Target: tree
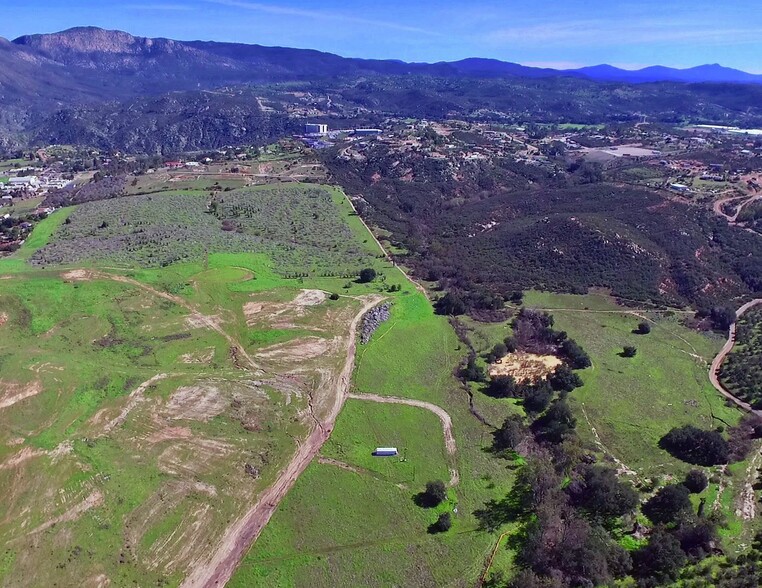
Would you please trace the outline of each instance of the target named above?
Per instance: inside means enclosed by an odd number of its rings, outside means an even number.
[[[500,342],[500,343],[495,344],[492,350],[488,355],[488,359],[489,363],[494,363],[498,360],[503,358],[508,352],[508,348],[504,343]]]
[[[585,465],[578,467],[574,476],[566,490],[573,505],[584,510],[593,518],[613,518],[622,516],[633,511],[639,503],[638,494],[630,484],[620,481],[612,469],[596,465]]]
[[[511,415],[505,419],[500,428],[496,429],[493,433],[493,449],[498,452],[508,450],[514,450],[528,434],[528,430],[523,421],[522,417],[518,415]]]
[[[684,426],[671,429],[659,442],[660,447],[679,459],[692,464],[706,466],[728,463],[730,453],[730,449],[728,444],[721,434],[715,431],[709,431],[700,429],[691,425]]]
[[[713,326],[716,330],[727,331],[729,328],[735,321],[737,317],[735,309],[728,307],[713,307],[711,310],[709,315]]]
[[[622,354],[622,356],[626,358],[631,358],[636,356],[637,350],[634,346],[624,346]]]
[[[377,272],[372,268],[365,268],[360,271],[358,282],[363,283],[368,283],[373,281],[377,276]]]
[[[636,332],[643,335],[648,334],[651,332],[651,326],[649,322],[644,321],[639,323]]]
[[[700,493],[707,487],[708,483],[707,477],[703,471],[694,469],[687,474],[683,484],[691,493]]]
[[[569,359],[571,367],[574,369],[584,369],[592,365],[590,358],[580,345],[571,339],[566,339],[561,345],[561,352]]]
[[[466,311],[466,306],[463,300],[456,294],[448,292],[441,298],[437,300],[434,306],[436,313],[441,315],[456,316],[464,314]]]
[[[525,387],[523,407],[529,413],[541,413],[547,408],[553,396],[553,392],[549,385],[544,381],[539,384]]]
[[[565,400],[557,400],[550,408],[547,412],[534,423],[534,428],[541,439],[549,441],[553,443],[560,443],[567,436],[574,431],[576,424],[576,420],[568,404]]]
[[[581,379],[567,364],[562,364],[547,378],[553,390],[558,391],[570,392],[576,388],[584,385]]]
[[[642,579],[653,578],[656,582],[663,583],[675,580],[680,570],[686,562],[686,556],[681,548],[680,541],[662,529],[656,529],[652,534],[647,545],[639,549],[633,553],[633,575]]]
[[[476,363],[476,356],[473,354],[469,356],[467,364],[462,371],[462,377],[469,381],[478,382],[484,382],[486,379],[486,374],[484,368]]]
[[[667,524],[680,522],[688,516],[692,511],[692,504],[689,497],[689,491],[683,484],[672,484],[663,487],[643,505],[642,512],[655,524]]]
[[[505,398],[512,397],[516,394],[517,386],[515,379],[513,377],[506,375],[492,377],[485,391],[490,396],[497,398]]]
[[[440,480],[427,482],[425,492],[424,490],[424,495],[427,501],[430,506],[436,506],[442,503],[447,497],[447,492],[445,483]]]
[[[429,533],[440,533],[448,531],[452,525],[452,518],[450,512],[446,512],[440,514],[436,522],[432,524],[429,528]]]
[[[507,336],[503,341],[508,353],[514,353],[518,348],[518,344],[514,336]]]

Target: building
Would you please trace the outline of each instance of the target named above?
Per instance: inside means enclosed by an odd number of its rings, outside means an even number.
[[[328,125],[320,123],[315,124],[311,123],[307,123],[309,124],[305,124],[305,134],[312,134],[323,135],[328,133]]]
[[[26,176],[9,178],[8,182],[8,186],[13,189],[28,188],[36,189],[40,185],[38,177],[33,175],[31,176]]]
[[[378,447],[373,453],[373,455],[378,457],[393,456],[397,456],[398,452],[397,448],[391,447]]]
[[[382,133],[382,129],[370,128],[360,128],[354,130],[354,135],[359,136],[377,135]]]

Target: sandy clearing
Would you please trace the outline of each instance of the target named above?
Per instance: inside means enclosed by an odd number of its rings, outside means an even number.
[[[47,521],[29,532],[29,534],[34,534],[45,530],[59,523],[64,522],[77,520],[87,511],[95,507],[100,506],[103,502],[103,495],[99,490],[95,490],[87,497],[82,501],[62,514]]]
[[[111,585],[111,581],[109,577],[104,574],[99,574],[99,575],[86,579],[83,584],[83,588],[106,588]]]
[[[347,396],[354,364],[358,326],[365,313],[385,298],[379,295],[371,295],[365,299],[363,306],[351,321],[348,331],[346,361],[331,391],[333,395],[326,414],[321,418],[315,417],[315,425],[272,485],[260,494],[256,503],[239,519],[225,531],[221,539],[206,561],[197,561],[181,585],[184,588],[204,588],[226,585],[244,555],[255,541],[274,513],[279,503],[319,451],[329,437],[337,417]]]
[[[516,352],[508,354],[495,363],[490,365],[488,370],[490,376],[511,376],[518,382],[535,381],[546,378],[549,375],[558,367],[563,364],[562,360],[555,356],[551,355],[539,355],[521,352]]]
[[[203,382],[195,385],[181,387],[173,392],[164,410],[170,418],[175,419],[193,420],[206,422],[223,412],[228,403],[223,396],[217,386],[210,382]]]
[[[16,382],[0,381],[0,409],[7,408],[25,399],[39,394],[42,390],[42,385],[40,381],[35,381],[24,384]]]
[[[89,270],[79,269],[66,271],[60,275],[64,280],[77,281],[86,281],[95,279],[97,276],[95,272]]]
[[[9,315],[8,314],[4,312],[0,312],[0,326],[4,325],[8,320],[9,319]]]
[[[762,456],[762,452],[759,447],[750,461],[746,471],[744,486],[739,496],[739,505],[735,512],[736,516],[748,521],[754,519],[756,515],[756,509],[757,497],[754,485],[756,482],[758,470]]]

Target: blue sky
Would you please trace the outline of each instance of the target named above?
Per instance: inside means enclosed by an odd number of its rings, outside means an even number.
[[[16,1],[4,7],[0,35],[10,39],[28,33],[57,31],[74,26],[89,25],[125,30],[136,35],[187,40],[201,39],[311,48],[353,57],[394,58],[410,61],[454,60],[470,56],[489,57],[539,66],[564,67],[609,63],[629,68],[657,64],[684,67],[714,62],[762,74],[762,4],[757,0],[567,0],[563,1],[491,0],[355,0],[351,1],[241,0],[34,0],[25,3]]]

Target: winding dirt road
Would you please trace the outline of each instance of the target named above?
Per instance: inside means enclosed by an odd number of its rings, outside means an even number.
[[[231,577],[246,552],[256,540],[272,516],[281,500],[291,488],[328,439],[346,398],[350,383],[356,348],[356,336],[360,320],[366,312],[383,300],[382,296],[374,295],[367,298],[362,308],[350,323],[349,330],[346,361],[335,386],[333,400],[326,415],[318,418],[314,426],[287,465],[280,473],[275,482],[262,493],[257,501],[241,518],[228,528],[209,559],[196,563],[182,584],[182,588],[195,588],[224,586]]]
[[[450,415],[442,408],[432,403],[406,398],[390,396],[383,396],[375,394],[349,394],[347,398],[381,403],[400,404],[426,409],[438,416],[442,424],[446,449],[451,458],[456,454],[456,445],[452,427],[452,421]],[[449,483],[450,487],[456,486],[460,480],[458,471],[456,467],[451,467],[449,471],[451,477]]]
[[[719,371],[723,362],[726,357],[732,350],[735,344],[737,320],[741,316],[752,307],[762,304],[762,299],[758,298],[744,304],[736,312],[736,321],[730,326],[728,339],[724,346],[712,362],[709,372],[709,377],[711,382],[715,389],[742,409],[760,416],[762,416],[762,411],[753,409],[750,404],[741,400],[724,388],[719,379]]]

